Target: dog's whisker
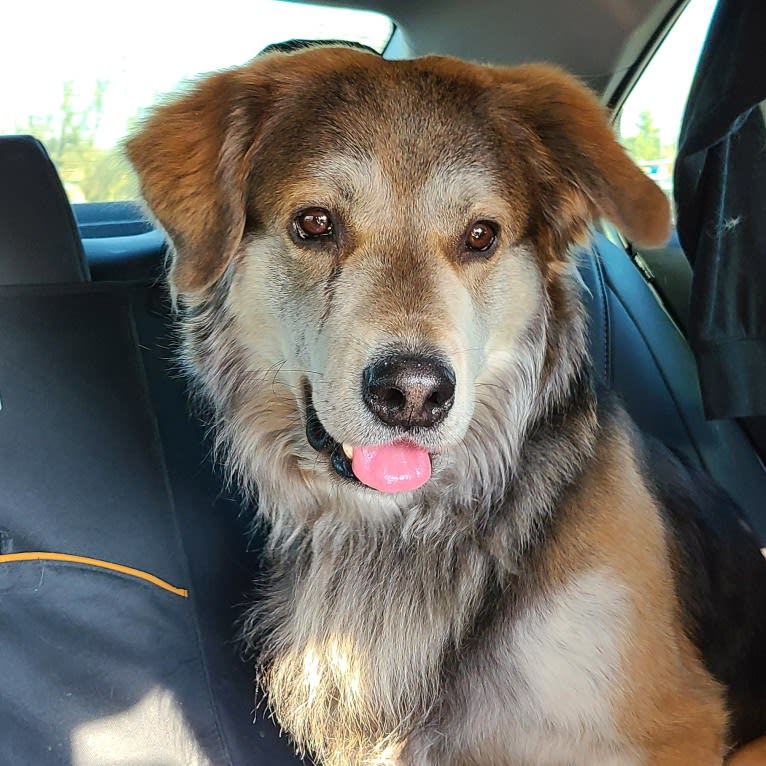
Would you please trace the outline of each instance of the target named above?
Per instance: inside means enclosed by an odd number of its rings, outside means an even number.
[[[478,388],[485,387],[489,387],[497,389],[501,392],[508,394],[512,394],[512,391],[505,385],[500,384],[496,383],[492,383],[487,381],[477,381],[474,385]]]
[[[473,347],[453,349],[447,348],[446,351],[449,355],[454,356],[479,352],[485,350],[480,346],[478,347]]]

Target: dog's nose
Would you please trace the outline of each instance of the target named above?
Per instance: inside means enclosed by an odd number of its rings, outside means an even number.
[[[426,357],[408,356],[395,356],[380,361],[367,367],[363,373],[363,398],[367,406],[380,420],[389,425],[409,429],[415,427],[431,428],[442,421],[449,411],[454,401],[455,387],[455,376],[453,371],[441,362]]]

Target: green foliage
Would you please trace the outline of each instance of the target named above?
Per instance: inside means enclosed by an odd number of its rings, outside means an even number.
[[[622,142],[628,152],[634,160],[641,162],[649,162],[661,160],[673,160],[677,152],[676,143],[662,144],[660,130],[655,126],[651,111],[645,110],[640,113],[636,127],[638,131],[636,135],[622,138]]]
[[[30,117],[27,124],[17,126],[16,132],[32,134],[42,141],[58,170],[72,202],[83,202],[135,199],[138,195],[136,180],[118,147],[105,148],[96,145],[95,139],[104,111],[104,95],[108,86],[108,81],[98,80],[89,104],[85,109],[76,109],[73,84],[69,82],[65,83],[58,115],[35,116]]]

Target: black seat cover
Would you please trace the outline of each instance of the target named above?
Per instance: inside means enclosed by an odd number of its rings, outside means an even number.
[[[36,253],[40,274],[28,267],[22,274],[4,267],[32,245],[18,241],[0,250],[0,274],[16,274],[21,283],[0,286],[0,666],[0,763],[4,766],[237,766],[243,764],[285,766],[299,762],[262,711],[256,718],[253,670],[239,659],[235,626],[239,604],[246,599],[255,566],[237,503],[227,500],[207,460],[200,424],[188,414],[184,388],[172,371],[168,320],[156,287],[88,283],[77,263],[82,251],[70,245],[77,232],[55,228],[62,240],[60,253],[51,242],[52,266]],[[35,209],[20,212],[17,204],[12,214],[35,220]],[[16,170],[24,177],[28,171],[20,159]],[[48,224],[39,216],[38,229]]]

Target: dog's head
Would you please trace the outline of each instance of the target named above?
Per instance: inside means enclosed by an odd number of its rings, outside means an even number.
[[[187,350],[194,370],[217,409],[241,471],[277,493],[274,474],[281,472],[315,498],[323,485],[335,493],[408,492],[439,485],[439,474],[466,487],[467,496],[493,481],[489,462],[507,465],[532,413],[577,363],[583,350],[577,303],[565,287],[569,250],[598,216],[610,217],[630,239],[647,245],[664,241],[670,223],[664,194],[629,160],[614,138],[599,103],[578,81],[549,65],[491,68],[439,57],[393,62],[354,49],[329,47],[260,57],[245,67],[213,75],[176,100],[159,107],[127,147],[148,205],[173,242],[171,281],[186,309]]]

